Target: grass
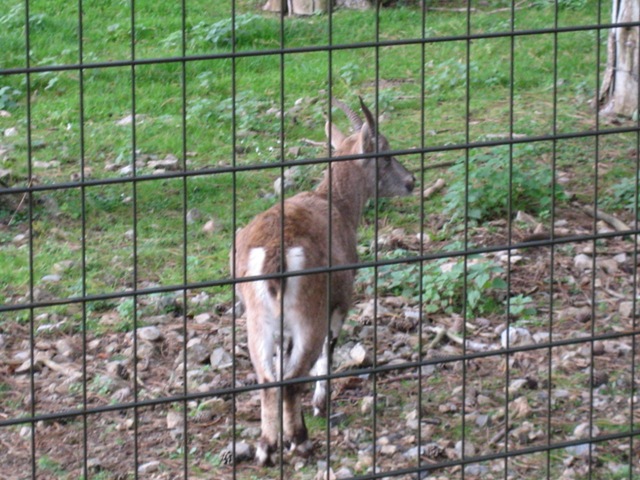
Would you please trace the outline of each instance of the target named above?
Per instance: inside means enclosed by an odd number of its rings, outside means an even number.
[[[134,309],[142,326],[145,317],[165,313],[146,297],[137,304],[123,294],[133,288],[176,287],[188,282],[209,295],[208,302],[183,306],[190,314],[230,303],[231,289],[209,285],[229,278],[228,253],[235,229],[277,201],[271,184],[281,174],[277,163],[326,156],[325,150],[305,140],[323,141],[329,81],[334,95],[354,105],[358,94],[384,114],[381,128],[396,150],[508,139],[512,135],[541,136],[594,130],[598,121],[590,105],[597,92],[606,52],[606,34],[587,30],[547,34],[431,42],[364,48],[366,42],[466,36],[468,19],[464,12],[428,11],[424,33],[421,12],[410,4],[373,11],[335,11],[330,28],[326,16],[283,19],[260,12],[258,0],[237,1],[236,33],[232,33],[230,2],[189,1],[184,40],[180,4],[137,0],[133,30],[129,2],[95,2],[83,6],[82,43],[80,50],[77,4],[55,0],[29,1],[29,65],[43,68],[85,63],[85,70],[54,69],[26,75],[9,71],[25,67],[24,3],[16,0],[0,0],[0,111],[0,132],[15,128],[16,136],[0,136],[0,169],[11,172],[0,180],[15,188],[31,184],[57,186],[80,179],[111,180],[132,177],[132,162],[144,181],[52,189],[33,193],[31,205],[27,197],[0,195],[0,304],[29,303],[31,283],[51,300],[109,293],[117,298],[86,302],[87,327],[97,334],[132,329]],[[566,206],[573,197],[587,203],[595,201],[616,214],[636,210],[635,135],[622,134],[544,142],[514,148],[514,164],[523,168],[518,184],[525,184],[533,171],[540,181],[535,214],[540,221],[550,219],[552,171],[570,176],[572,182],[556,189],[556,203]],[[453,194],[436,196],[422,205],[417,197],[386,200],[366,212],[361,245],[372,245],[376,223],[405,229],[409,236],[431,227],[428,220],[448,211],[453,224],[431,231],[441,249],[460,240],[464,225],[465,149],[402,157],[422,183],[419,189],[444,175]],[[485,172],[471,196],[481,206],[501,204],[474,220],[488,222],[507,218],[507,202],[522,199],[509,192],[504,177],[510,148],[472,149],[471,159],[497,166],[501,174]],[[610,18],[608,1],[560,0],[557,21],[560,27],[596,24],[599,18]],[[510,2],[495,0],[470,13],[472,34],[510,32]],[[541,1],[515,12],[515,30],[551,29],[556,22],[554,2]],[[178,167],[199,174],[173,179],[154,177],[153,161],[176,157]],[[70,331],[81,329],[82,305],[64,305],[36,310],[67,319]],[[390,271],[379,280],[399,294],[410,288],[411,269]],[[322,166],[302,166],[298,188],[311,188],[320,177]],[[167,59],[167,63],[131,66],[101,65],[132,59]],[[29,311],[4,314],[0,324],[29,321]],[[443,162],[456,162],[454,169],[419,171],[423,162],[426,167]],[[358,48],[312,51],[328,44],[360,43]],[[231,165],[270,167],[233,174],[224,169]],[[271,54],[228,58],[233,48],[238,52],[263,51]],[[489,290],[490,276],[472,293],[478,298]],[[55,473],[56,463],[42,456],[40,468]],[[184,52],[214,58],[173,61]],[[286,47],[307,50],[278,55],[282,34]],[[322,431],[325,423],[308,417],[310,428]],[[442,380],[437,371],[425,383],[437,386]],[[526,298],[517,297],[512,307],[527,308]],[[28,240],[18,238],[33,229],[32,252]],[[344,130],[348,122],[336,112],[335,119]],[[371,260],[377,253],[371,248],[363,255]],[[49,275],[60,275],[58,281],[43,281]],[[534,203],[525,196],[520,209]],[[490,308],[504,310],[502,301]],[[212,232],[202,229],[211,220]],[[127,121],[135,111],[135,125]]]

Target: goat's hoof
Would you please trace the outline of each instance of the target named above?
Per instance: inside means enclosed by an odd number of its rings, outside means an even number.
[[[326,409],[324,405],[320,406],[314,406],[313,409],[313,415],[316,417],[326,418]]]
[[[295,451],[296,454],[304,458],[308,458],[311,454],[313,450],[313,443],[308,439],[300,444],[295,445],[297,444],[291,443],[291,451]]]
[[[266,441],[262,439],[257,444],[255,457],[256,461],[259,466],[274,466],[273,458],[273,454],[276,449],[276,445],[270,444]]]

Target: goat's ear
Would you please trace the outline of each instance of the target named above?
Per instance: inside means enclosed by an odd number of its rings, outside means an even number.
[[[360,153],[373,153],[375,150],[375,135],[370,127],[368,122],[365,122],[362,127],[359,134],[360,138]]]
[[[325,124],[325,131],[327,138],[331,138],[331,144],[334,149],[338,149],[342,144],[345,138],[344,134],[334,125],[327,122]]]

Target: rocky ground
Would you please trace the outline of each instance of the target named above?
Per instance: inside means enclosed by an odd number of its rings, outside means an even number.
[[[234,320],[226,303],[198,309],[209,301],[206,291],[186,293],[187,312],[184,316],[183,296],[143,300],[137,335],[118,327],[123,311],[111,308],[90,312],[101,328],[88,329],[85,337],[69,324],[75,319],[57,311],[34,312],[34,350],[30,350],[30,322],[6,320],[0,324],[0,423],[28,417],[34,408],[40,419],[33,427],[27,422],[0,426],[0,479],[30,478],[33,463],[39,478],[82,478],[85,455],[90,478],[132,478],[136,468],[140,478],[167,479],[183,477],[186,468],[189,478],[348,478],[386,471],[389,478],[462,478],[506,478],[631,478],[640,466],[635,421],[637,417],[634,302],[635,272],[634,242],[629,238],[614,237],[591,241],[562,243],[552,250],[547,246],[523,247],[511,253],[508,279],[512,293],[530,296],[536,313],[509,320],[504,312],[464,319],[459,312],[426,313],[414,299],[388,293],[382,287],[376,300],[367,294],[372,278],[362,277],[356,302],[335,353],[334,370],[341,375],[332,382],[332,407],[328,421],[309,417],[307,423],[316,449],[310,459],[284,453],[281,467],[261,470],[250,461],[253,445],[259,433],[259,399],[247,351],[243,317]],[[558,215],[556,236],[591,233],[595,220],[581,208],[570,208]],[[473,232],[474,245],[492,246],[506,242],[506,225],[497,222]],[[543,227],[522,216],[512,231],[512,243],[544,238]],[[417,250],[415,235],[383,230],[382,249]],[[509,256],[503,251],[484,254],[484,260],[507,266]],[[600,232],[613,231],[610,223],[598,221]],[[185,371],[188,401],[169,401],[185,393]],[[72,412],[64,418],[46,418],[60,412]],[[402,470],[428,466],[418,474]],[[507,459],[494,456],[509,451]],[[371,367],[384,370],[373,375]],[[437,243],[426,247],[437,251]]]

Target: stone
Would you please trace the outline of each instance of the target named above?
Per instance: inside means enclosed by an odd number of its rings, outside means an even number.
[[[202,324],[207,323],[211,320],[212,316],[208,313],[204,313],[197,315],[194,317],[194,321],[198,324]]]
[[[187,359],[189,364],[202,364],[206,362],[210,355],[209,348],[204,345],[200,343],[196,343],[187,347]],[[182,359],[182,354],[177,358]]]
[[[574,267],[580,271],[584,271],[593,268],[593,260],[590,256],[583,254],[579,254],[574,257]]]
[[[366,396],[362,398],[360,410],[363,415],[366,415],[372,412],[374,400],[373,396]]]
[[[624,301],[619,304],[618,310],[621,316],[628,318],[632,317],[634,310],[634,303],[631,301]],[[636,315],[637,313],[637,308],[636,310]]]
[[[43,277],[42,276],[42,281],[44,282],[55,283],[60,281],[61,280],[61,276],[57,274],[50,274]]]
[[[159,470],[160,466],[160,462],[158,461],[151,461],[146,463],[139,466],[138,469],[138,473],[143,474],[147,474],[155,472]]]
[[[566,447],[565,450],[571,455],[578,457],[588,457],[590,450],[590,445],[591,444],[587,443]],[[595,451],[595,445],[594,448]]]
[[[139,339],[153,342],[161,339],[162,335],[161,331],[155,326],[148,326],[142,327],[137,329],[137,335]]]
[[[202,228],[202,232],[209,234],[214,233],[216,229],[216,224],[214,220],[210,220],[206,222]]]
[[[184,423],[184,419],[183,414],[181,411],[170,410],[167,415],[166,420],[167,425],[167,429],[171,430],[182,427]]]
[[[533,338],[530,332],[526,328],[520,327],[509,327],[501,333],[501,344],[504,349],[509,347],[529,345],[534,343]]]
[[[475,456],[476,452],[474,445],[468,441],[464,445],[464,458],[466,458]],[[455,451],[458,458],[463,458],[463,454],[462,449],[463,444],[461,440],[455,443]]]
[[[224,369],[229,368],[233,365],[233,361],[231,356],[223,347],[219,347],[214,349],[210,356],[210,361],[212,368],[217,369]]]

